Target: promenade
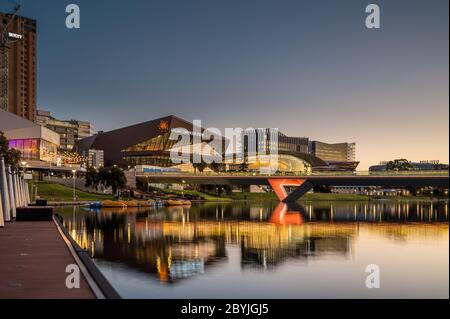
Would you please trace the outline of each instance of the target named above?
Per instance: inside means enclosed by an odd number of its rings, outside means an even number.
[[[0,299],[71,299],[75,298],[90,299],[96,298],[80,271],[80,289],[68,289],[65,284],[66,278],[69,274],[65,272],[67,265],[76,263],[70,251],[53,220],[46,222],[22,222],[6,223],[5,227],[0,229]]]

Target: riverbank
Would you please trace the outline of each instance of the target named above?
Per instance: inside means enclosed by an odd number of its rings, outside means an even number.
[[[69,202],[73,203],[73,189],[59,184],[46,182],[34,182],[33,185],[37,187],[37,194],[40,198],[45,199],[49,202],[56,203],[60,203]],[[90,193],[78,190],[75,191],[78,202],[83,202],[100,201],[104,200],[113,199],[113,195],[105,195]],[[31,195],[31,189],[30,192]]]
[[[323,193],[307,193],[302,197],[298,200],[299,202],[310,201],[367,201],[380,200],[403,201],[429,201],[432,199],[430,197],[420,196],[372,196],[356,194],[345,194]],[[274,193],[233,193],[230,197],[234,200],[274,200],[278,201],[278,199]]]
[[[95,201],[112,200],[114,196],[97,194],[76,190],[77,202],[73,202],[73,189],[59,184],[44,182],[33,183],[38,189],[37,193],[40,198],[47,200],[49,205],[54,206],[80,205]],[[239,192],[234,192],[229,195],[223,195],[219,196],[193,190],[187,190],[181,191],[165,189],[160,191],[164,195],[183,196],[187,195],[202,198],[202,200],[192,200],[192,202],[222,202],[245,201],[279,201],[274,193],[261,193]],[[429,197],[421,196],[373,196],[354,194],[313,193],[306,193],[298,202],[313,201],[374,201],[379,200],[402,201],[425,201],[436,200]],[[440,199],[445,201],[445,198]]]
[[[366,201],[381,200],[404,201],[428,201],[433,200],[429,197],[423,196],[372,196],[356,194],[346,194],[324,193],[307,193],[297,201],[299,202],[310,201]],[[182,193],[201,197],[205,199],[205,201],[219,201],[223,202],[238,201],[278,201],[277,196],[273,193],[261,193],[239,192],[234,192],[229,195],[215,196],[202,192],[191,190],[180,191],[164,190],[165,194],[171,194],[180,196]]]

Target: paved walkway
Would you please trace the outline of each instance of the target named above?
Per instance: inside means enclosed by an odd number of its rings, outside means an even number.
[[[0,299],[23,299],[47,298],[68,299],[75,298],[90,299],[95,297],[82,274],[79,289],[68,289],[65,284],[66,278],[69,274],[65,272],[67,264],[77,264],[53,221],[51,222],[24,222],[6,223],[5,227],[0,229]]]

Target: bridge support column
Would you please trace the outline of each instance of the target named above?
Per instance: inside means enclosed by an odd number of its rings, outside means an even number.
[[[268,179],[268,181],[277,196],[281,202],[294,202],[314,187],[314,184],[305,179],[277,179]],[[291,194],[287,194],[284,188],[286,186],[298,186]]]
[[[303,184],[298,187],[287,196],[283,201],[284,202],[288,203],[297,201],[300,198],[304,195],[314,187],[314,186],[315,185],[308,181],[305,181]]]

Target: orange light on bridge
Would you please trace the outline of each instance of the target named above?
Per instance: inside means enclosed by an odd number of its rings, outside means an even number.
[[[287,186],[300,186],[307,180],[303,179],[268,179],[268,181],[276,194],[280,201],[283,201],[288,195],[284,187]]]

